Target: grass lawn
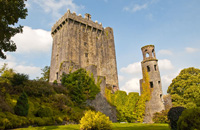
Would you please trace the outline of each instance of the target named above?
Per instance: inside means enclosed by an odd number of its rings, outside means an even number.
[[[170,129],[168,125],[169,124],[150,124],[134,123],[126,123],[122,124],[118,123],[113,123],[113,130],[170,130]],[[34,127],[22,128],[16,130],[79,130],[79,125],[64,125],[62,126],[50,126],[38,127]]]

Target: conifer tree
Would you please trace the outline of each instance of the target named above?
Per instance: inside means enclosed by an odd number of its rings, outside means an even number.
[[[24,91],[19,98],[18,98],[16,106],[14,108],[15,114],[21,116],[27,116],[28,114],[29,106],[28,101],[28,97],[26,93]]]

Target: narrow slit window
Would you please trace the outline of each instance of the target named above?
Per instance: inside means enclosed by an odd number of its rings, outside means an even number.
[[[154,67],[155,71],[157,71],[157,66],[155,64]]]
[[[57,79],[58,81],[58,71],[56,74]]]
[[[150,72],[150,66],[147,66],[147,71]]]
[[[85,57],[88,57],[88,53],[85,53]]]
[[[158,84],[160,84],[160,81],[158,81]]]
[[[153,88],[154,86],[153,87],[153,82],[150,82],[150,87]]]
[[[162,94],[160,94],[160,98],[162,98]]]

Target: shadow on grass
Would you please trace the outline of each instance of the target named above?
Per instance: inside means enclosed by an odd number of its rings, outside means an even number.
[[[127,124],[114,124],[113,126],[113,130],[170,130],[169,126],[166,124],[138,124],[131,123]]]

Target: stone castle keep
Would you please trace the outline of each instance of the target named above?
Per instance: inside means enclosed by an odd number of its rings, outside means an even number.
[[[159,112],[165,109],[165,107],[163,101],[162,87],[161,82],[160,74],[158,66],[158,61],[156,58],[154,45],[148,45],[141,48],[143,55],[143,60],[141,63],[143,73],[146,69],[147,71],[150,79],[149,83],[150,85],[150,89],[153,90],[151,94],[151,98],[150,101],[146,102],[146,106],[145,113],[144,122],[152,122],[152,118],[154,113]],[[140,82],[140,93],[142,93],[142,85],[143,79],[141,79]]]
[[[54,82],[60,83],[61,77],[63,73],[68,74],[75,71],[80,68],[84,68],[89,72],[93,74],[96,82],[98,78],[102,81],[100,85],[101,92],[97,94],[95,100],[87,100],[87,104],[94,107],[98,111],[103,113],[110,117],[113,122],[117,122],[117,113],[116,108],[108,103],[105,97],[105,87],[108,87],[112,89],[112,92],[119,90],[117,69],[113,29],[109,27],[103,28],[102,24],[97,22],[92,22],[90,14],[85,14],[84,18],[80,15],[77,16],[75,12],[71,13],[69,9],[60,20],[55,23],[51,32],[53,39],[52,54],[51,61],[49,82],[53,83]],[[150,77],[150,88],[152,88],[151,100],[146,103],[146,108],[145,113],[144,122],[152,122],[152,117],[155,112],[159,112],[164,109],[161,81],[160,74],[156,57],[153,45],[148,45],[143,47],[142,46],[143,59],[142,63],[141,61],[143,72],[146,68]],[[141,79],[140,84],[144,81]],[[142,87],[140,87],[141,93],[142,91]]]
[[[106,86],[111,86],[114,90],[118,90],[118,80],[116,60],[114,39],[113,30],[111,27],[103,28],[101,23],[91,21],[91,15],[86,13],[84,18],[80,15],[77,16],[75,12],[71,13],[69,9],[65,15],[58,21],[56,23],[52,28],[51,33],[53,38],[53,42],[51,62],[50,73],[50,82],[54,82],[55,80],[60,84],[60,79],[62,74],[64,73],[68,74],[70,71],[74,71],[80,68],[84,68],[91,72],[95,71],[97,76],[104,76],[106,79]]]

